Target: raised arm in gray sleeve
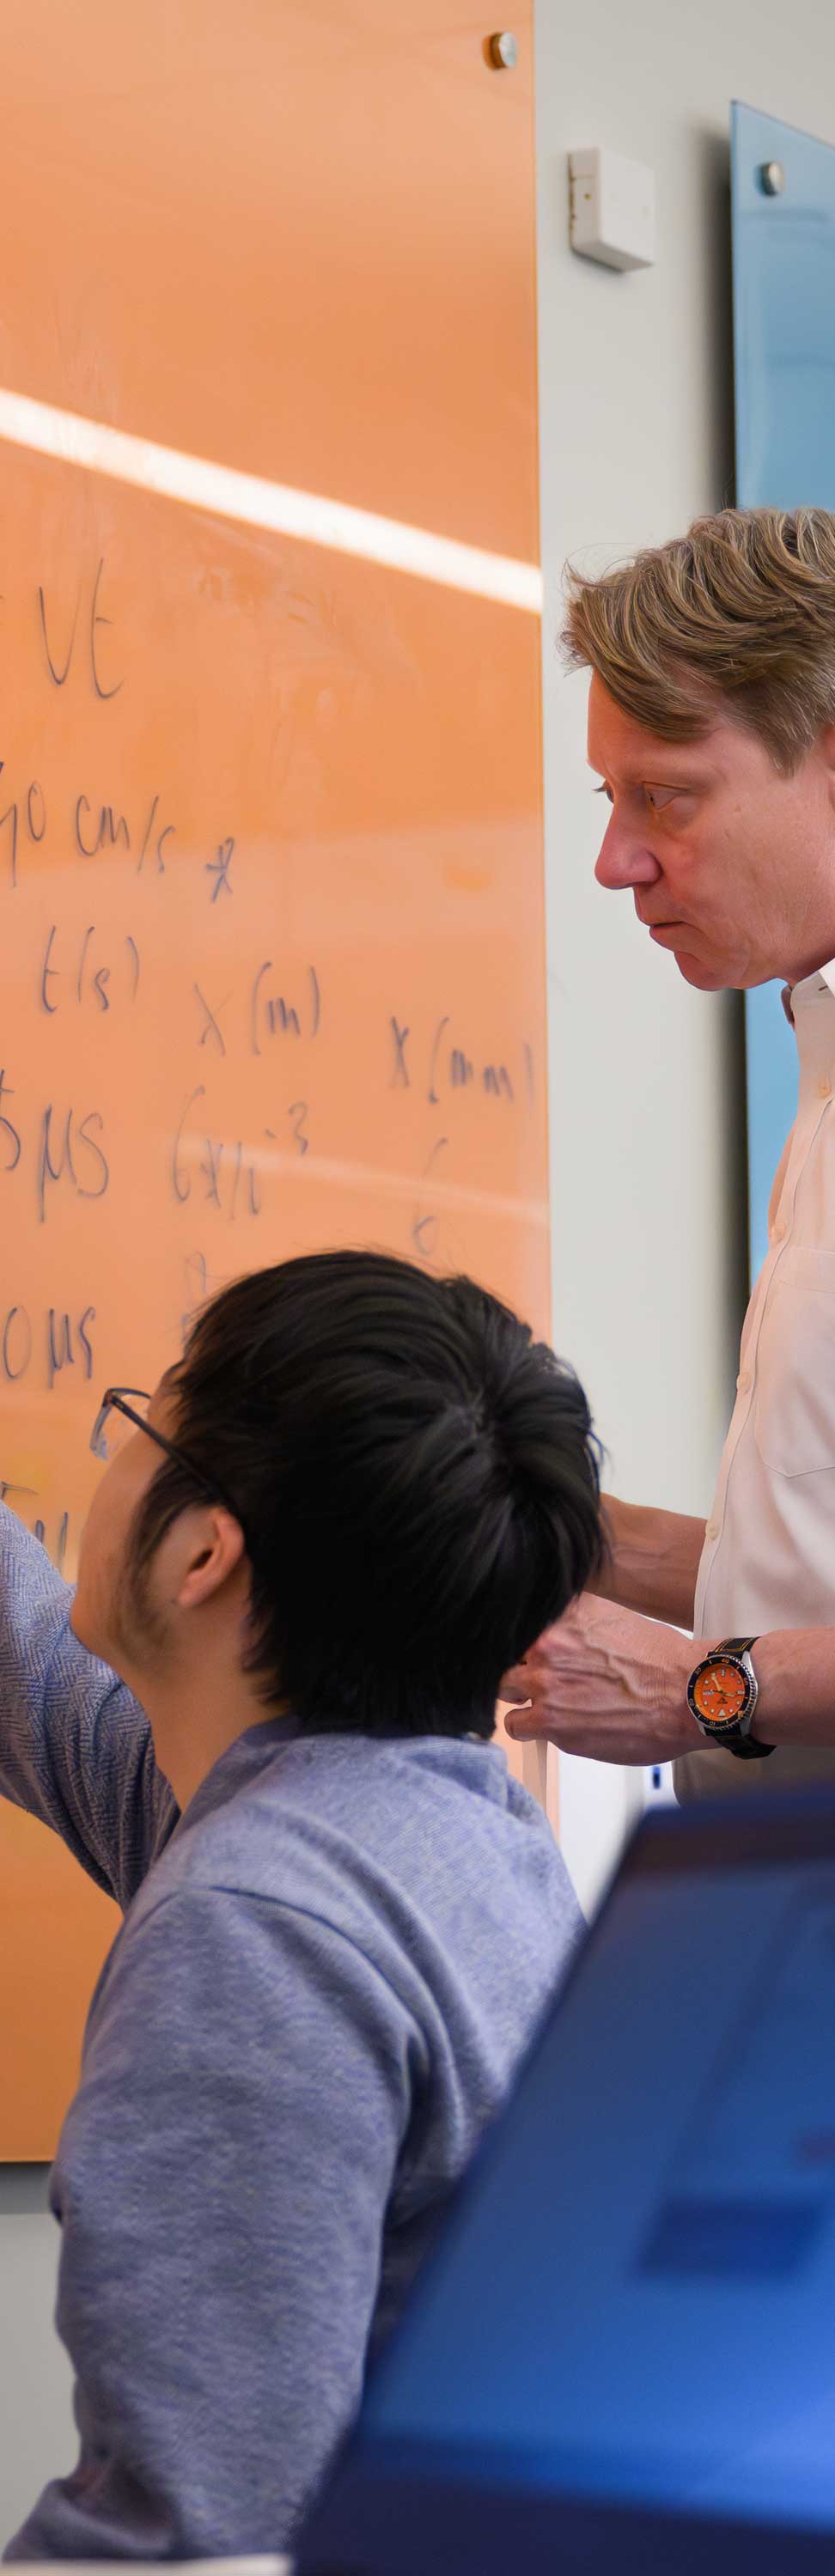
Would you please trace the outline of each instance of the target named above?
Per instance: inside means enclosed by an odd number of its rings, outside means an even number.
[[[75,1639],[68,1623],[72,1592],[55,1571],[44,1550],[6,1505],[0,1505],[0,1794],[37,1817],[58,1834],[88,1873],[125,1907],[175,1823],[177,1811],[170,1787],[155,1762],[147,1717],[125,1686]]]

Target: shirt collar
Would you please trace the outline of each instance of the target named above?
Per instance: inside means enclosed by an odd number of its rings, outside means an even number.
[[[800,984],[792,988],[786,985],[782,989],[781,998],[786,1017],[790,1025],[794,1027],[793,995],[801,989]],[[816,970],[819,980],[825,983],[831,993],[835,998],[835,958]],[[803,979],[811,983],[814,979]]]

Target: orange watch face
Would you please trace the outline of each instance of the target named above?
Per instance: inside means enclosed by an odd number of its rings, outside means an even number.
[[[745,1678],[731,1662],[721,1659],[711,1665],[696,1678],[693,1685],[693,1700],[699,1715],[711,1723],[731,1722],[741,1716],[746,1703],[747,1691]]]

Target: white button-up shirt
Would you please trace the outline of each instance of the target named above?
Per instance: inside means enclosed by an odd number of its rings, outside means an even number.
[[[799,1109],[776,1175],[769,1212],[769,1252],[752,1294],[742,1335],[737,1396],[700,1563],[694,1609],[696,1638],[719,1639],[776,1630],[835,1626],[835,990],[835,961],[794,987],[790,999],[799,1056]],[[675,1765],[676,1794],[685,1798],[783,1787],[825,1777],[835,1784],[835,1741],[830,1749],[777,1748],[766,1761],[740,1759],[708,1743]],[[835,1656],[833,1652],[833,1735],[835,1739]]]

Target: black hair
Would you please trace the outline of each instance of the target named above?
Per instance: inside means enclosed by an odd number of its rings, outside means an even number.
[[[598,1454],[586,1398],[574,1373],[502,1304],[466,1277],[438,1278],[392,1256],[346,1250],[300,1257],[243,1278],[223,1291],[196,1320],[173,1380],[177,1443],[237,1510],[251,1563],[251,1645],[245,1658],[267,1706],[285,1700],[302,1729],[389,1735],[492,1733],[501,1675],[564,1610],[602,1562]],[[166,1460],[144,1497],[132,1535],[132,1562],[139,1574],[179,1512],[202,1497],[186,1466]]]

